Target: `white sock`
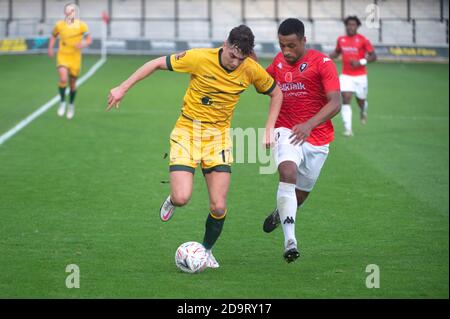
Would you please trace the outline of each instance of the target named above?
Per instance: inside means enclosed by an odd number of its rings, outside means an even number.
[[[295,189],[295,184],[280,182],[279,183],[277,195],[277,206],[280,218],[280,221],[283,229],[285,240],[285,246],[286,248],[288,240],[292,240],[296,242],[295,233],[295,224],[297,208],[297,201]]]
[[[352,112],[351,105],[347,104],[343,104],[341,108],[341,114],[344,126],[344,129],[347,131],[351,131],[352,129]]]

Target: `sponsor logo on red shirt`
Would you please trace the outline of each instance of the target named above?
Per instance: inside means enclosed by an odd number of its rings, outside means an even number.
[[[285,127],[291,129],[295,125],[303,123],[307,121],[315,115],[328,103],[327,92],[336,91],[340,91],[339,80],[337,70],[333,61],[319,51],[313,50],[308,50],[303,57],[293,65],[288,64],[281,52],[277,55],[267,70],[275,80],[283,93],[283,103],[275,127]],[[314,128],[306,141],[314,145],[324,145],[330,143],[334,137],[334,130],[331,121],[329,120]]]

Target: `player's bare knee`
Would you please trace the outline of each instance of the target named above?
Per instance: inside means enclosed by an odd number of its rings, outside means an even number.
[[[282,162],[278,167],[279,174],[279,178],[280,182],[295,184],[296,183],[297,175],[297,167],[295,163],[294,162],[286,161],[287,162]]]
[[[221,199],[216,199],[210,200],[210,210],[215,216],[219,218],[223,216],[226,212],[226,198],[219,198]]]
[[[279,181],[282,182],[292,184],[296,184],[296,178],[297,180],[296,172],[289,171],[283,170],[285,171],[279,171]]]
[[[189,201],[190,199],[190,195],[188,194],[179,193],[173,192],[170,197],[173,204],[178,207],[186,205]]]

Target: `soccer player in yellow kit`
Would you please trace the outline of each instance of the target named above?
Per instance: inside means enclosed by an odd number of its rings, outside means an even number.
[[[61,99],[60,105],[57,112],[59,116],[64,116],[65,112],[68,119],[74,118],[74,101],[76,93],[76,81],[80,73],[82,60],[81,49],[88,47],[93,42],[88,32],[88,26],[83,21],[76,19],[77,5],[69,3],[64,8],[65,19],[58,21],[55,25],[49,42],[48,53],[50,57],[54,56],[53,48],[57,38],[59,38],[59,46],[57,56],[57,63],[56,65],[59,77],[59,92]],[[70,88],[69,103],[66,114],[65,92],[68,81],[70,82]]]
[[[170,161],[169,165],[171,192],[160,208],[160,217],[163,222],[168,221],[173,215],[176,207],[185,206],[191,198],[193,186],[193,176],[196,167],[201,164],[208,190],[210,211],[207,218],[203,244],[208,254],[208,267],[215,268],[220,267],[210,250],[221,233],[227,211],[226,199],[230,183],[231,164],[233,160],[231,152],[232,148],[229,133],[233,112],[242,92],[253,83],[258,92],[270,96],[270,106],[267,120],[264,144],[270,146],[271,136],[282,102],[282,93],[271,76],[253,59],[248,57],[253,55],[254,35],[248,26],[242,25],[232,29],[222,48],[206,49],[192,49],[181,53],[158,58],[145,64],[119,86],[111,90],[108,99],[108,110],[118,105],[128,90],[136,83],[158,70],[166,70],[191,73],[189,86],[185,94],[180,116],[170,136]]]

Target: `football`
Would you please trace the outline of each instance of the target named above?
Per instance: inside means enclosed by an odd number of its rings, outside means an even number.
[[[175,255],[175,262],[177,267],[182,271],[188,273],[197,273],[201,272],[206,269],[207,265],[208,257],[206,250],[203,245],[197,242],[192,241],[181,244],[177,249]]]

